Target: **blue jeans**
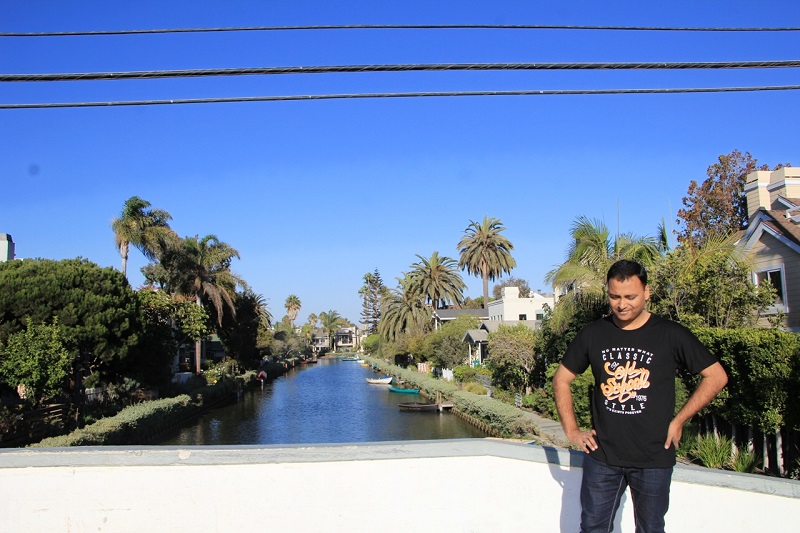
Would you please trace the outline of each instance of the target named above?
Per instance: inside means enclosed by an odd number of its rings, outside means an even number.
[[[580,496],[582,509],[581,520],[581,533],[612,532],[615,515],[626,487],[630,486],[635,519],[636,533],[664,533],[664,518],[669,506],[669,493],[673,468],[637,468],[615,467],[593,459],[588,455],[584,457],[582,482]]]

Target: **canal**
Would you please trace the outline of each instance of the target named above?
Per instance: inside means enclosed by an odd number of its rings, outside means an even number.
[[[467,438],[486,437],[485,433],[451,413],[400,411],[398,404],[403,402],[426,401],[417,395],[393,393],[384,385],[367,384],[365,377],[379,377],[369,368],[338,358],[321,358],[317,364],[300,366],[270,383],[265,384],[263,390],[248,391],[238,403],[214,410],[202,416],[192,425],[185,427],[159,444],[166,445],[227,445],[336,443]]]

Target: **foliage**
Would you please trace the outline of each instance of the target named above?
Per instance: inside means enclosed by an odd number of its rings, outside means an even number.
[[[594,385],[594,379],[590,369],[588,369],[583,374],[576,376],[571,385],[573,400],[573,406],[578,424],[581,428],[587,428],[591,427],[592,414],[591,413],[591,405],[592,389]],[[536,404],[536,409],[546,416],[554,420],[559,421],[552,383],[552,379],[559,365],[556,363],[547,368],[545,387],[540,390],[540,399]]]
[[[115,218],[112,222],[116,245],[119,250],[122,260],[121,272],[125,277],[130,244],[136,247],[147,259],[154,260],[166,246],[168,241],[177,238],[167,224],[172,217],[168,212],[160,209],[148,209],[151,204],[137,196],[133,196],[126,200],[119,218]]]
[[[467,287],[456,269],[457,264],[455,260],[446,256],[440,257],[438,251],[434,251],[430,258],[425,258],[417,254],[420,262],[411,264],[412,271],[408,274],[410,281],[409,292],[423,297],[425,302],[431,305],[435,310],[446,306],[449,302],[458,305],[463,301],[463,291]]]
[[[744,473],[754,473],[757,465],[757,458],[755,452],[740,448],[735,451],[729,462],[729,465],[734,471]]]
[[[29,323],[27,329],[10,335],[2,349],[2,359],[0,359],[0,379],[12,387],[23,385],[26,396],[36,405],[40,405],[43,400],[55,397],[64,391],[73,359],[65,346],[64,334],[56,319],[52,325]]]
[[[365,338],[362,344],[362,347],[365,353],[369,355],[377,355],[381,345],[382,340],[379,334],[371,334]]]
[[[652,297],[651,310],[661,315],[689,326],[724,327],[754,327],[760,313],[773,303],[773,294],[769,285],[755,286],[751,279],[751,270],[746,262],[735,254],[733,241],[707,238],[703,247],[681,246],[672,251],[656,266],[649,282]]]
[[[537,363],[530,381],[536,386],[541,387],[545,385],[547,369],[553,364],[560,362],[569,344],[583,327],[587,324],[602,316],[594,306],[584,307],[577,307],[572,314],[572,320],[559,331],[555,330],[552,325],[552,312],[549,307],[545,306],[543,319],[540,328],[536,330],[536,342],[535,349],[537,356]],[[569,305],[566,301],[558,305]]]
[[[517,287],[519,290],[519,296],[522,298],[529,298],[531,290],[528,282],[523,279],[511,276],[506,279],[500,281],[493,288],[492,294],[494,299],[497,300],[502,297],[502,289],[506,287]]]
[[[459,410],[486,423],[494,433],[507,438],[520,438],[529,439],[539,434],[539,429],[537,425],[525,416],[523,412],[514,407],[483,395],[478,395],[465,391],[458,391],[452,394],[452,402]]]
[[[177,424],[187,416],[187,412],[191,412],[197,409],[188,396],[182,395],[177,397],[145,402],[127,407],[114,416],[101,419],[93,424],[76,430],[67,435],[48,438],[30,447],[57,447],[103,445],[117,445],[134,444],[146,441],[146,435],[151,434]]]
[[[388,290],[384,284],[377,267],[373,273],[367,273],[363,276],[364,284],[359,291],[362,301],[361,321],[366,326],[369,333],[374,334],[378,333],[378,326],[380,322],[382,313],[382,302]]]
[[[700,461],[705,467],[719,469],[729,464],[731,457],[732,443],[731,439],[725,436],[705,435],[707,436],[698,436],[690,453],[694,457]]]
[[[475,376],[480,375],[491,375],[491,371],[485,366],[476,367],[468,365],[458,365],[453,368],[453,372],[455,379],[462,383],[467,383],[475,380]]]
[[[111,371],[118,362],[128,356],[131,348],[139,342],[137,328],[138,302],[127,281],[121,273],[111,268],[102,268],[84,259],[58,260],[37,259],[0,263],[0,312],[0,343],[5,342],[10,334],[24,330],[27,321],[35,324],[52,323],[56,316],[73,357],[82,356],[82,362],[94,369],[101,367]]]
[[[302,306],[302,302],[300,300],[296,295],[293,294],[288,296],[286,300],[284,305],[287,310],[287,315],[291,324],[293,325],[298,313]]]
[[[424,355],[436,365],[441,368],[452,368],[461,364],[468,358],[468,345],[464,338],[467,330],[477,328],[480,322],[475,316],[461,315],[454,320],[447,322],[438,330],[433,332],[426,337],[424,343]]]
[[[335,352],[335,333],[338,328],[346,325],[347,323],[346,319],[340,316],[336,310],[330,310],[329,311],[320,313],[319,318],[323,328],[329,336],[331,347]]]
[[[500,234],[506,229],[500,220],[486,215],[481,223],[470,220],[470,224],[465,230],[465,234],[457,245],[460,254],[458,267],[472,275],[481,277],[483,285],[483,301],[488,303],[489,299],[488,282],[493,281],[504,273],[510,273],[512,269],[516,267],[516,261],[511,255],[514,246],[508,239]]]
[[[221,341],[227,354],[235,358],[243,365],[249,368],[253,368],[258,365],[260,358],[258,347],[259,333],[270,326],[270,316],[267,310],[264,297],[253,292],[248,288],[243,291],[237,292],[234,299],[235,318],[229,314],[224,315],[222,324],[217,330]]]
[[[695,425],[690,422],[684,426],[681,439],[677,448],[676,449],[676,457],[689,457],[694,449],[699,433],[699,431]],[[676,400],[676,408],[678,407],[678,403]]]
[[[748,220],[746,198],[744,191],[747,174],[755,170],[770,170],[767,165],[759,165],[749,152],[741,153],[738,149],[728,154],[719,156],[717,162],[707,168],[707,178],[699,186],[695,179],[691,181],[686,195],[682,200],[684,207],[677,212],[677,222],[684,227],[678,234],[678,240],[682,245],[701,246],[709,239],[725,237],[747,227]],[[784,165],[777,165],[776,170]]]
[[[488,392],[485,387],[479,383],[473,381],[467,383],[463,386],[463,390],[475,394],[480,395],[484,395]]]
[[[502,387],[521,392],[530,392],[533,374],[537,361],[535,348],[536,342],[536,336],[533,330],[522,323],[515,326],[507,326],[501,325],[496,332],[490,333],[488,342],[489,358],[489,365],[492,371],[493,382]]]
[[[640,237],[630,234],[617,235],[613,240],[607,227],[602,221],[591,220],[584,216],[579,216],[573,223],[571,230],[572,239],[565,262],[555,269],[548,272],[545,279],[555,287],[564,288],[566,292],[557,303],[551,318],[551,328],[558,333],[568,328],[574,316],[580,314],[588,314],[598,318],[608,310],[605,295],[606,274],[611,265],[619,259],[627,259],[634,260],[649,268],[658,260],[665,249],[665,243],[650,236]]]
[[[382,315],[378,327],[378,331],[383,338],[388,341],[393,341],[403,335],[415,335],[427,332],[430,327],[430,309],[425,303],[422,293],[418,292],[411,275],[407,274],[402,278],[397,278],[399,287],[389,290],[384,296],[382,302]]]

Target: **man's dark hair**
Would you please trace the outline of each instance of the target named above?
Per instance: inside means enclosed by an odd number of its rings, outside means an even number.
[[[636,276],[641,282],[643,286],[647,286],[647,273],[645,268],[638,262],[629,260],[619,260],[612,265],[609,269],[606,278],[606,284],[612,279],[619,281],[623,281],[631,277]]]

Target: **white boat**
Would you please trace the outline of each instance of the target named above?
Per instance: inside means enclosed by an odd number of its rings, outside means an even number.
[[[366,381],[371,384],[391,384],[393,377],[391,376],[383,376],[385,377],[377,378],[366,378]]]

